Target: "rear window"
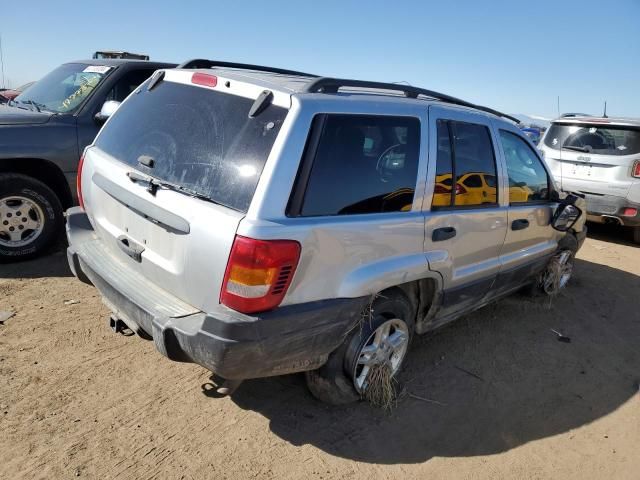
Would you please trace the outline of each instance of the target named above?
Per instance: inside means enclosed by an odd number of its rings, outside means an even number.
[[[558,150],[562,148],[575,151],[582,151],[586,153],[606,155],[630,155],[640,153],[640,129],[627,127],[605,126],[590,124],[577,124],[553,123],[546,134],[544,142],[547,147]]]
[[[95,143],[98,148],[132,167],[158,179],[180,185],[223,205],[242,212],[247,211],[265,163],[287,113],[285,108],[270,105],[254,118],[247,117],[254,100],[194,86],[163,81],[150,91],[145,88],[127,100],[102,130]],[[154,168],[143,167],[137,160],[142,156],[148,156],[154,159]]]

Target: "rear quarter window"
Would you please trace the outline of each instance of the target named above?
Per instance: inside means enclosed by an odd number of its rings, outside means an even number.
[[[417,177],[419,153],[420,122],[418,118],[365,115],[343,115],[333,114],[326,117],[315,154],[304,194],[300,212],[287,212],[291,215],[317,216],[381,213],[386,212],[409,211],[412,206]],[[304,188],[300,184],[295,188]]]
[[[104,127],[95,142],[96,146],[116,159],[158,179],[180,185],[215,202],[242,212],[247,211],[266,161],[287,113],[286,109],[271,105],[254,118],[247,116],[254,100],[199,87],[164,81],[148,92],[144,86],[127,100]],[[154,168],[147,168],[137,161],[142,156],[152,157],[154,161]]]

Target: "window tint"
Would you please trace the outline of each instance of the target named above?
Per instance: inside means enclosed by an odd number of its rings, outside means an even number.
[[[496,176],[496,166],[489,130],[484,126],[475,124],[456,122],[452,122],[454,134],[455,173],[457,181],[455,200],[455,206],[472,206],[486,204],[495,204],[497,200],[496,187],[485,186],[480,178],[489,175]]]
[[[122,77],[113,87],[107,95],[105,101],[112,100],[122,102],[128,95],[153,74],[154,70],[152,69],[147,69],[145,70],[138,70],[129,72]]]
[[[243,212],[247,211],[268,156],[287,113],[285,109],[272,104],[255,117],[247,116],[255,100],[205,88],[163,81],[151,91],[144,89],[122,105],[102,129],[95,142],[96,147],[120,161],[156,178],[181,186],[186,190],[207,197],[215,202]],[[154,158],[154,165],[151,169],[138,163],[141,155]]]
[[[477,188],[482,188],[483,186],[482,180],[479,174],[471,174],[467,176],[468,177],[464,180],[464,184],[466,187]]]
[[[509,191],[510,203],[518,203],[545,200],[549,200],[549,179],[547,173],[538,157],[526,142],[515,134],[501,130],[500,135],[505,156],[509,180]]]
[[[432,207],[447,207],[453,204],[458,207],[483,205],[497,203],[496,176],[496,167],[494,154],[489,131],[485,126],[467,123],[439,120],[437,124],[438,150],[436,165],[436,177]],[[457,178],[452,200],[452,177]]]
[[[433,200],[432,205],[436,207],[450,206],[452,201],[452,180],[453,170],[451,150],[451,144],[448,123],[442,120],[437,120],[437,146],[436,175]]]
[[[569,150],[593,154],[612,155],[622,156],[640,153],[640,129],[631,127],[589,124],[577,124],[553,123],[544,138],[544,143],[547,147],[558,150],[562,148]]]
[[[302,216],[336,215],[372,213],[411,210],[418,170],[420,125],[418,118],[400,117],[341,115],[328,115],[324,125],[309,177],[301,211]]]

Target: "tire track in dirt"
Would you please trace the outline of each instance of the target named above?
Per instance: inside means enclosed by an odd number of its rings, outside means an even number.
[[[106,325],[108,313],[93,289],[61,275],[63,256],[52,256],[22,268],[26,273],[55,272],[48,277],[0,280],[0,308],[15,307],[17,315],[0,328],[0,405],[0,451],[0,478],[110,478],[452,478],[591,478],[604,471],[612,478],[631,478],[640,467],[637,454],[640,399],[633,399],[634,373],[640,372],[640,354],[630,339],[640,338],[637,295],[630,295],[640,276],[640,259],[636,247],[587,239],[573,286],[550,304],[512,296],[432,335],[415,339],[404,377],[405,387],[420,396],[441,401],[446,407],[405,398],[391,414],[362,405],[331,409],[312,400],[298,375],[246,382],[232,399],[212,399],[201,392],[209,374],[199,366],[169,362],[155,351],[151,342],[111,334]],[[572,337],[572,344],[558,343],[548,329],[558,328]],[[482,380],[469,376],[455,366],[477,374]],[[73,306],[63,304],[72,298],[81,301]]]

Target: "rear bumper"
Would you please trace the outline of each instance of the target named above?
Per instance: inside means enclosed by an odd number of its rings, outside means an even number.
[[[68,260],[70,267],[76,277],[97,287],[110,309],[133,330],[152,336],[156,349],[171,360],[196,363],[227,379],[243,379],[285,374],[314,369],[324,364],[329,354],[337,348],[360,318],[361,313],[370,300],[366,297],[351,299],[334,299],[281,307],[271,311],[253,315],[245,315],[222,306],[211,312],[198,312],[181,315],[185,310],[181,301],[167,293],[153,305],[140,296],[140,291],[152,291],[148,295],[158,299],[158,288],[143,278],[130,273],[123,275],[117,259],[97,261],[90,253],[95,251],[95,246],[90,247],[90,242],[100,242],[95,237],[89,221],[83,210],[77,207],[67,211]],[[137,282],[150,284],[132,288]]]
[[[609,195],[597,195],[585,194],[587,205],[587,220],[602,223],[609,221],[627,226],[640,226],[640,203],[633,202],[624,197]],[[636,208],[636,216],[623,216],[622,214],[626,208]]]

